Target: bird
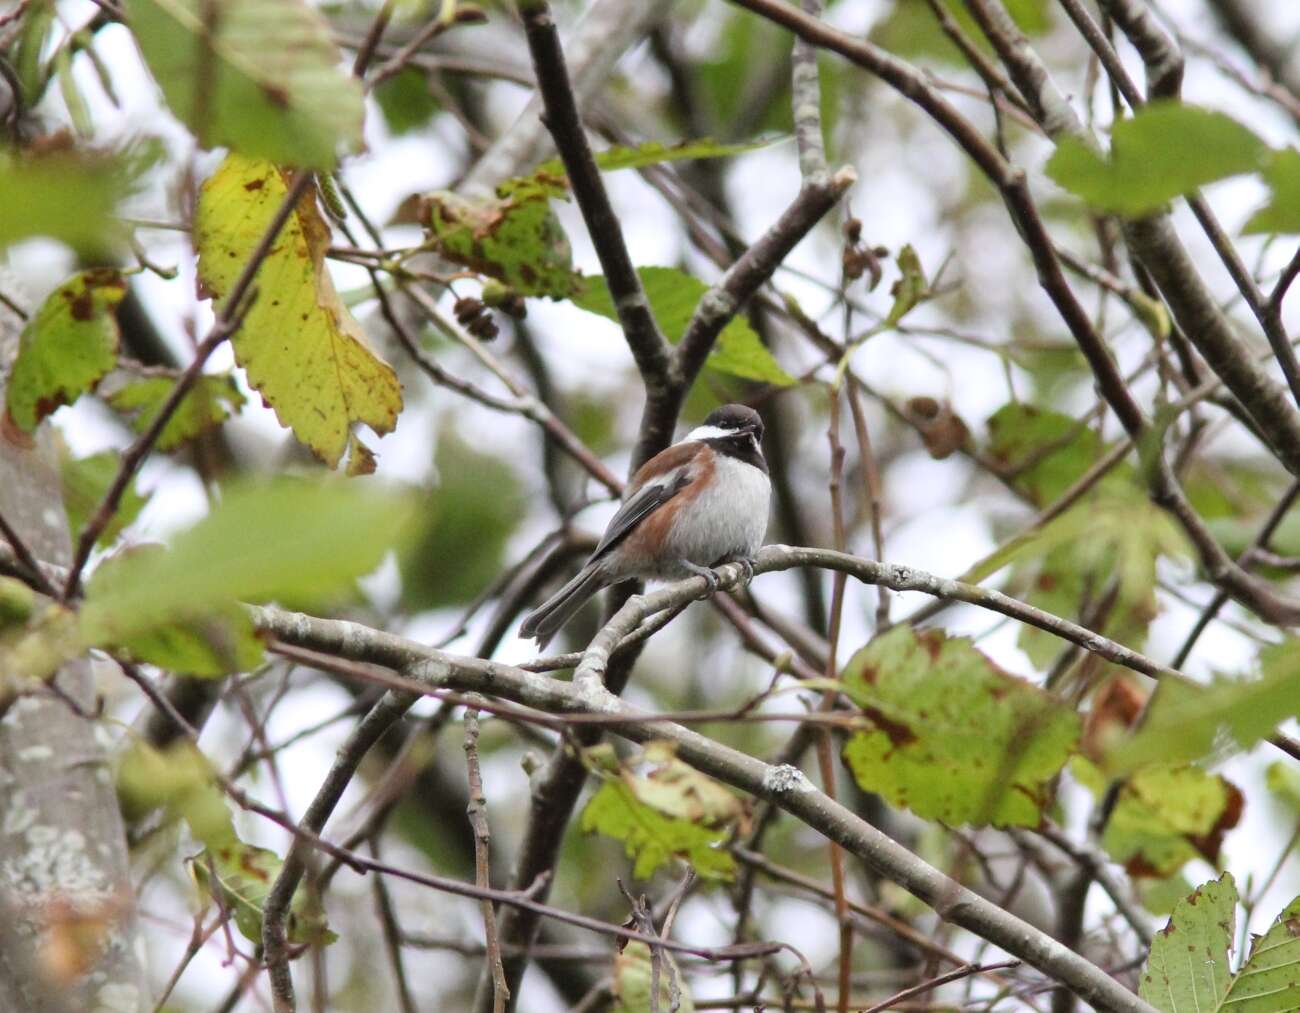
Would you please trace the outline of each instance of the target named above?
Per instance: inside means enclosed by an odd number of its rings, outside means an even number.
[[[609,523],[595,550],[575,576],[524,619],[519,636],[536,640],[540,648],[572,618],[587,600],[607,586],[632,578],[669,580],[701,575],[707,582],[707,595],[717,590],[718,578],[713,568],[731,562],[741,563],[746,581],[753,576],[753,559],[766,536],[771,490],[767,465],[761,450],[763,423],[757,411],[741,404],[728,404],[714,410],[683,439],[652,457],[635,472],[624,493],[622,505]]]

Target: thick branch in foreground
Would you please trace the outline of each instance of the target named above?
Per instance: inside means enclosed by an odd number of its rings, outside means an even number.
[[[493,661],[452,655],[352,623],[331,621],[264,608],[253,609],[256,625],[280,640],[325,653],[394,668],[432,688],[480,692],[553,713],[594,713],[627,719],[614,727],[619,735],[637,742],[666,738],[676,744],[678,757],[702,772],[774,804],[858,856],[880,875],[902,886],[948,921],[972,932],[1040,970],[1098,1009],[1138,1013],[1152,1013],[1152,1008],[1096,966],[1037,929],[944,875],[815,788],[797,767],[771,765],[671,723],[651,720],[598,685],[565,683]],[[765,562],[778,563],[783,552],[794,551],[774,546]],[[702,580],[680,584],[697,594]]]

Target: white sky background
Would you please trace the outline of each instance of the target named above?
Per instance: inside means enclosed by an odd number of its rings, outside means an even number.
[[[983,318],[957,321],[964,330],[1001,340],[1001,311],[1022,295],[1006,282],[1033,284],[1025,252],[1000,209],[992,208],[976,248],[957,248],[941,202],[965,184],[963,159],[947,138],[883,87],[874,87],[857,169],[860,181],[849,197],[870,242],[896,249],[911,242],[928,268],[955,251],[956,272],[976,291]],[[973,486],[965,465],[954,458],[936,463],[916,443],[887,470],[885,513],[888,558],[950,577],[995,546],[991,517],[1022,518],[1025,510],[984,485]],[[1008,399],[1004,376],[994,355],[884,334],[858,353],[853,365],[873,386],[900,399],[925,394],[949,399],[974,432]],[[520,465],[519,446],[538,446],[532,424],[482,409],[443,391],[407,385],[408,404],[394,434],[376,442],[381,477],[432,485],[430,435],[451,420],[472,441]],[[463,157],[464,137],[450,117],[439,117],[427,131],[393,140],[373,107],[366,123],[371,151],[346,165],[347,181],[375,219],[383,222],[406,194],[449,185]],[[532,300],[528,319],[561,387],[626,393],[621,430],[629,441],[641,408],[630,359],[615,325],[573,308]],[[123,108],[108,103],[83,57],[74,65],[102,141],[119,141],[142,134],[164,137],[178,159],[190,153],[190,136],[166,113],[124,27],[102,30],[96,46],[112,71]],[[717,275],[692,251],[659,197],[634,172],[606,177],[636,264],[675,264],[685,259],[707,279]],[[208,329],[212,311],[195,299],[193,259],[184,233],[143,232],[152,260],[180,268],[176,282],[143,274],[138,283],[156,322],[178,349]],[[737,158],[727,183],[744,236],[756,238],[795,193],[799,177],[792,143],[783,143]],[[1240,883],[1272,861],[1288,823],[1258,785],[1265,754],[1231,761],[1225,771],[1252,799],[1240,827],[1226,838],[1228,865]],[[141,484],[156,494],[129,536],[138,541],[159,540],[203,514],[206,499],[192,474],[158,458],[147,464]],[[1185,98],[1232,113],[1274,145],[1295,143],[1294,127],[1275,108],[1246,96],[1201,60],[1189,64]],[[663,636],[648,651],[638,677],[681,677],[694,666],[761,681],[763,669],[725,646],[707,659],[693,657],[683,636]],[[283,753],[281,763],[291,813],[301,815],[350,724],[344,722]],[[152,889],[144,897],[153,980],[164,980],[188,939],[188,916],[174,891]],[[504,752],[486,763],[495,845],[511,847],[528,786],[512,755]],[[476,938],[482,932],[475,906],[425,891],[403,903],[409,929]],[[242,417],[228,427],[239,449],[272,470],[284,460],[289,438],[254,394]],[[831,924],[803,902],[779,901],[766,920],[816,961],[830,957],[835,943]],[[74,263],[63,247],[37,240],[12,249],[8,258],[35,301],[67,275]],[[89,400],[57,414],[56,423],[78,455],[125,445],[127,435]],[[346,695],[320,685],[296,693],[294,706],[277,710],[268,730],[274,743],[344,707]],[[195,960],[176,995],[206,1010],[233,980],[218,940]],[[686,907],[677,934],[704,943],[729,941],[730,910],[720,897],[705,896]],[[1207,658],[1228,671],[1253,657],[1253,644],[1220,622],[1204,635],[1189,670],[1204,674]],[[1207,193],[1230,235],[1264,197],[1261,185],[1247,178],[1213,186]],[[408,951],[407,965],[418,994],[432,995],[464,962],[456,955]],[[1157,659],[1172,656],[1196,611],[1167,598],[1146,650]],[[788,265],[829,279],[840,254],[836,234],[825,229],[801,244]],[[330,950],[330,981],[342,982],[353,959],[388,972],[377,941],[349,939]],[[1178,212],[1180,232],[1207,278],[1226,297],[1231,284],[1186,210]],[[1186,33],[1201,40],[1217,37],[1214,22],[1198,0],[1166,0],[1160,7]],[[220,710],[203,734],[208,752],[233,759],[243,746],[243,724]],[[981,638],[980,646],[1014,673],[1033,670],[1015,646],[1016,628],[1007,622]],[[868,637],[875,592],[858,588],[850,595],[842,644],[855,647]],[[842,28],[864,32],[889,5],[881,0],[842,0],[829,17]],[[560,205],[578,267],[593,275],[601,272],[574,205]],[[166,193],[175,180],[162,175],[133,211],[145,219],[180,220]],[[1257,931],[1300,890],[1295,858],[1260,908]],[[826,438],[819,426],[809,428],[799,454],[811,477],[825,472]],[[987,613],[955,608],[944,617],[948,629],[980,636],[996,626]],[[778,279],[813,314],[828,304],[827,292],[786,271]],[[1282,36],[1300,31],[1300,5],[1288,0],[1260,0]],[[492,106],[503,129],[528,97],[522,88],[499,85]],[[643,50],[633,50],[619,67],[643,87],[663,87]],[[343,874],[335,887],[335,901],[371,905],[368,884]],[[794,580],[771,574],[757,583],[766,597],[793,607]],[[456,615],[425,615],[403,633],[433,639],[451,627]],[[246,838],[284,851],[284,834],[240,816]],[[538,511],[515,541],[520,553],[554,520]],[[1131,330],[1115,350],[1125,363],[1146,352],[1145,336]],[[81,25],[96,8],[84,0],[59,5],[68,25]],[[804,350],[785,345],[779,351],[792,374],[814,363]],[[1064,331],[1045,297],[1039,299],[1044,336]],[[340,291],[365,283],[361,270],[335,266]],[[498,656],[507,662],[532,656],[531,644],[505,643]],[[346,827],[360,794],[346,795],[331,828]],[[52,119],[67,120],[56,87],[40,110]],[[593,507],[582,521],[599,532],[613,507]],[[541,977],[533,973],[528,1010],[544,1010]],[[923,600],[895,595],[894,616],[906,614]],[[381,573],[372,583],[379,598],[391,593],[392,573]],[[544,489],[539,459],[524,477],[533,491]],[[1184,870],[1193,883],[1207,879],[1213,870],[1199,862]],[[1028,164],[1039,197],[1050,187],[1041,177],[1041,160]],[[1279,242],[1267,263],[1284,264],[1292,249]],[[226,370],[232,363],[228,348],[220,350],[209,368]],[[422,861],[398,846],[387,854],[390,861]],[[926,306],[916,318],[946,319],[942,306]],[[708,11],[692,41],[708,46]],[[871,304],[885,310],[891,273]],[[1254,263],[1258,240],[1241,244],[1248,263]],[[987,123],[986,110],[962,101],[979,123]],[[456,731],[448,731],[442,748],[459,748]],[[1134,77],[1142,78],[1140,63],[1126,50]],[[915,349],[941,354],[943,369]],[[456,648],[471,644],[481,629],[476,625]],[[217,158],[207,153],[197,163],[209,171]],[[734,684],[723,690],[731,700],[744,692]],[[1091,403],[1085,389],[1071,409]],[[254,787],[277,801],[265,780]],[[907,122],[905,147],[898,136],[900,122]],[[556,902],[570,901],[561,882]]]

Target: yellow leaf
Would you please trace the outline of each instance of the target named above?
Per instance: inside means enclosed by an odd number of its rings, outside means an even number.
[[[255,277],[257,298],[232,342],[236,359],[246,371],[248,380],[285,425],[323,461],[334,467],[345,452],[353,423],[364,423],[380,434],[392,431],[402,404],[401,388],[393,369],[375,354],[361,328],[340,299],[323,260],[330,241],[330,231],[309,192],[289,219]],[[194,228],[200,282],[215,299],[226,296],[289,191],[282,172],[271,163],[231,154],[201,188]]]

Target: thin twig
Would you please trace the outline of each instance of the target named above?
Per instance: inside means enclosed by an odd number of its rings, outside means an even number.
[[[478,711],[472,708],[466,710],[464,715],[465,735],[464,739],[468,784],[467,814],[473,831],[475,860],[475,882],[481,887],[490,887],[490,831],[486,813],[486,804],[477,750],[479,734]],[[501,951],[493,903],[486,899],[481,902],[487,956],[494,988],[493,1003],[494,1013],[504,1013],[510,994],[502,964]]]

